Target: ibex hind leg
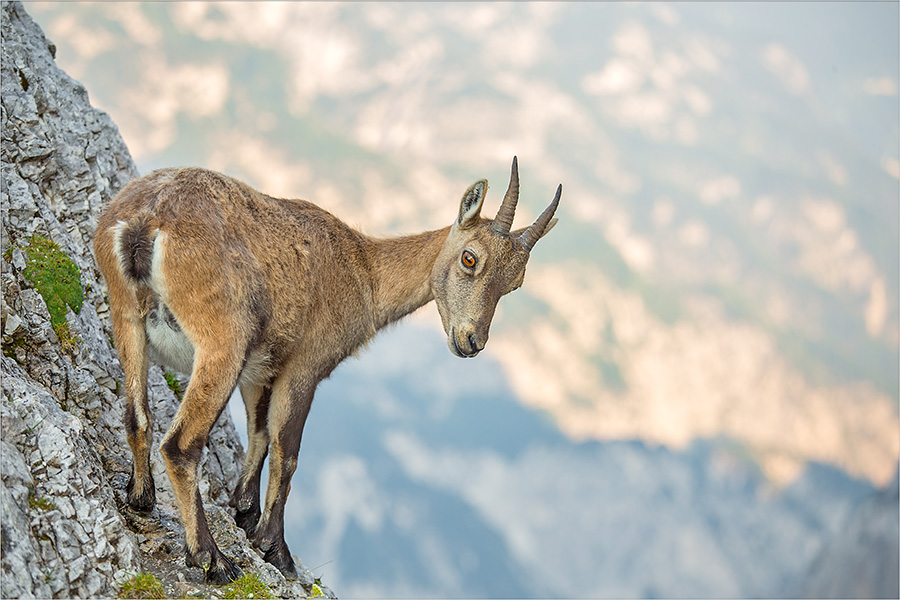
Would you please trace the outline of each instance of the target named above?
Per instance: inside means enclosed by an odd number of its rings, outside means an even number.
[[[110,277],[111,312],[116,346],[123,367],[126,402],[124,420],[127,440],[133,455],[132,472],[126,488],[126,502],[132,508],[141,511],[151,511],[155,504],[155,488],[150,468],[150,451],[152,443],[152,424],[147,391],[147,384],[149,357],[144,325],[137,297],[132,289],[125,286],[120,279],[113,279],[114,275]]]
[[[198,485],[198,466],[202,451],[207,442],[210,430],[224,408],[237,381],[243,352],[230,352],[227,348],[241,347],[237,345],[225,345],[213,353],[197,352],[195,367],[187,390],[170,428],[160,446],[185,529],[186,548],[186,564],[204,567],[206,582],[219,584],[239,578],[241,570],[219,550],[210,533],[202,503]]]
[[[132,471],[126,487],[126,501],[129,506],[137,511],[148,512],[154,508],[156,499],[155,494],[155,487],[150,466],[150,451],[152,443],[152,431],[146,389],[144,385],[142,395],[135,399],[130,393],[126,402],[125,419],[126,436],[133,455]],[[144,373],[146,378],[146,367]]]
[[[287,579],[297,579],[295,564],[284,538],[284,508],[290,489],[291,478],[296,469],[303,428],[312,403],[314,387],[302,386],[298,383],[304,380],[302,376],[295,376],[292,381],[287,375],[277,379],[273,387],[268,419],[269,442],[269,478],[264,509],[259,523],[251,538],[254,545],[264,551],[264,559],[277,568]]]
[[[247,415],[248,448],[245,455],[241,475],[231,497],[231,506],[235,508],[235,521],[250,537],[253,533],[261,516],[260,501],[260,481],[263,464],[268,452],[269,436],[267,427],[271,388],[259,385],[241,384],[240,389]]]
[[[132,471],[126,490],[126,503],[133,508],[143,511],[151,510],[155,503],[155,491],[149,460],[152,437],[152,426],[147,393],[147,378],[149,358],[145,327],[146,301],[149,290],[145,284],[146,272],[152,244],[149,220],[143,216],[130,224],[117,219],[114,207],[101,217],[94,240],[95,256],[106,281],[116,349],[119,355],[124,375],[123,385],[126,398],[124,421],[127,440],[133,455]]]

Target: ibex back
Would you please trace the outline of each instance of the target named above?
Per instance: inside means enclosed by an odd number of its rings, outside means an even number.
[[[498,298],[522,285],[528,255],[537,240],[551,228],[562,189],[535,223],[526,229],[510,231],[518,195],[517,163],[514,158],[509,187],[495,220],[480,217],[488,181],[477,181],[463,195],[456,220],[447,228],[395,239],[374,239],[354,230],[328,212],[306,201],[274,199],[222,174],[195,168],[158,170],[127,185],[102,212],[94,244],[96,257],[107,283],[115,338],[125,375],[125,428],[134,459],[126,500],[136,510],[151,510],[156,500],[149,459],[152,437],[147,391],[148,355],[152,349],[161,361],[191,375],[189,385],[171,425],[160,444],[186,532],[186,563],[205,568],[207,582],[222,583],[240,576],[240,569],[220,552],[209,531],[198,488],[197,466],[211,429],[237,384],[246,406],[249,443],[239,482],[232,496],[236,521],[285,577],[296,577],[295,565],[283,536],[284,507],[296,464],[303,429],[318,382],[382,328],[435,298],[452,354],[471,358],[484,348]],[[268,453],[269,477],[264,506],[260,507],[260,471]]]

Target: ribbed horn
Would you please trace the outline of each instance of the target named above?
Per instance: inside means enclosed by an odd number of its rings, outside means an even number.
[[[501,235],[508,235],[513,223],[519,192],[519,181],[517,163],[517,157],[514,156],[512,163],[510,180],[509,185],[500,208],[491,226],[492,230]]]
[[[533,224],[520,235],[519,240],[524,250],[530,251],[543,234],[548,224],[552,218],[558,206],[562,191],[562,185],[560,184],[556,192],[554,199]]]

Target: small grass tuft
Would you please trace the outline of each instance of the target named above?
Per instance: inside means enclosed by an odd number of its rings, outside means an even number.
[[[180,401],[183,399],[184,391],[181,386],[181,384],[177,376],[174,372],[170,371],[165,371],[164,374],[168,387],[172,390],[178,400]]]
[[[78,342],[82,339],[78,335],[73,333],[67,323],[63,323],[62,325],[54,328],[61,347],[66,352],[71,352],[77,349]]]
[[[36,510],[47,511],[55,510],[58,508],[53,501],[46,498],[36,496],[32,493],[29,497],[29,507]]]
[[[227,585],[224,591],[224,599],[271,599],[275,598],[270,588],[260,580],[257,574],[245,574],[230,584]]]
[[[148,572],[142,572],[137,574],[123,583],[118,593],[117,597],[121,599],[164,599],[166,596],[163,586],[153,574]]]

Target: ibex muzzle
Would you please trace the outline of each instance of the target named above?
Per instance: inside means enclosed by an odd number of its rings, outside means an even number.
[[[535,223],[526,229],[510,231],[518,195],[517,161],[513,160],[510,186],[495,220],[479,217],[488,182],[478,181],[465,192],[453,226],[390,240],[367,237],[308,201],[271,198],[228,176],[202,169],[161,169],[128,184],[102,212],[94,242],[95,255],[106,280],[116,344],[125,376],[125,430],[135,460],[126,492],[128,505],[139,510],[153,509],[155,493],[149,458],[153,441],[147,389],[148,362],[151,348],[165,363],[191,373],[190,382],[172,423],[160,445],[185,529],[187,565],[204,567],[208,582],[223,583],[240,576],[241,568],[221,553],[210,533],[198,489],[197,468],[211,429],[237,384],[246,407],[249,442],[239,482],[231,497],[236,521],[268,561],[288,577],[296,577],[296,567],[284,539],[284,510],[305,424],[318,383],[380,330],[435,298],[454,355],[471,358],[484,348],[499,297],[521,286],[530,249],[551,227],[562,189]],[[264,504],[260,503],[261,470],[268,454],[269,478]]]
[[[563,187],[558,188],[555,198],[533,225],[525,229],[511,232],[519,191],[517,159],[513,158],[510,182],[502,204],[494,220],[482,219],[480,215],[488,185],[486,180],[478,181],[466,191],[461,200],[459,214],[452,226],[432,271],[431,278],[432,289],[451,352],[460,357],[474,357],[484,348],[488,340],[490,325],[500,297],[520,287],[524,279],[525,269],[532,246],[556,224],[555,213]]]

